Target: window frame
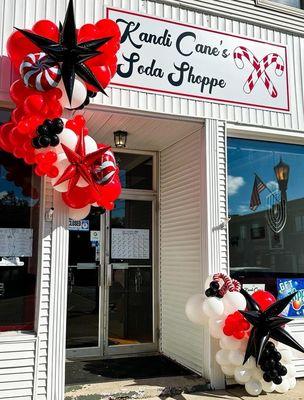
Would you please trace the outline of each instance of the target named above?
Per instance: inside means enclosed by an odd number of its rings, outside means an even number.
[[[304,18],[304,3],[303,0],[301,0],[301,5],[303,8],[299,8],[291,6],[284,4],[278,3],[273,0],[255,0],[257,6],[288,14]]]
[[[42,280],[43,270],[42,265],[44,246],[43,241],[44,243],[43,235],[45,224],[44,216],[45,214],[45,195],[46,181],[45,177],[40,177],[39,194],[40,195],[39,200],[40,205],[39,206],[38,237],[37,256],[36,282],[35,285],[35,305],[33,323],[33,330],[15,330],[0,332],[0,338],[6,338],[26,335],[26,337],[36,337],[39,330],[40,320],[41,294],[42,296]],[[0,103],[0,109],[11,111],[12,113],[13,109]],[[35,174],[33,167],[32,169],[32,174]]]

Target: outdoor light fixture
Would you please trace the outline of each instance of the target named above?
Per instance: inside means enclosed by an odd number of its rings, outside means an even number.
[[[115,147],[120,148],[125,148],[127,140],[128,132],[119,130],[113,133],[114,137],[114,139]]]
[[[287,188],[289,176],[289,172],[290,168],[287,164],[282,161],[281,157],[279,162],[274,168],[275,175],[278,183],[278,191],[274,192],[267,196],[267,205],[268,203],[267,217],[268,223],[273,232],[278,233],[283,229],[286,223],[287,219]]]
[[[280,158],[280,162],[274,167],[274,170],[279,187],[280,192],[283,199],[286,200],[286,195],[287,187],[289,176],[289,169],[290,169],[288,165],[282,161],[282,158]]]

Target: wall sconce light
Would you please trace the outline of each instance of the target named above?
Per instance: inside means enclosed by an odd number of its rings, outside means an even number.
[[[127,140],[128,132],[119,130],[113,133],[114,137],[114,139],[115,147],[120,148],[125,148]]]

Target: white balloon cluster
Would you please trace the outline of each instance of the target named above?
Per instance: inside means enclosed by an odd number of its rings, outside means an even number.
[[[216,297],[206,297],[202,294],[196,294],[190,297],[186,304],[185,311],[187,316],[190,321],[196,324],[207,326],[211,336],[219,340],[220,349],[215,356],[217,362],[220,366],[223,373],[228,377],[233,377],[238,384],[244,385],[248,395],[257,396],[263,391],[269,393],[275,391],[280,393],[284,393],[295,387],[296,383],[295,376],[296,372],[292,362],[292,350],[279,342],[276,346],[280,351],[282,357],[281,362],[287,369],[287,375],[283,377],[282,384],[276,385],[272,382],[266,382],[263,378],[263,372],[260,367],[256,365],[256,359],[251,356],[243,365],[248,339],[246,336],[242,339],[237,339],[233,336],[226,336],[223,330],[227,316],[239,310],[245,310],[246,306],[246,299],[240,292],[236,291],[231,292],[227,291],[222,298]],[[207,278],[205,285],[205,290],[208,290],[210,284],[213,280],[213,275]],[[224,281],[219,281],[220,288],[224,285]]]

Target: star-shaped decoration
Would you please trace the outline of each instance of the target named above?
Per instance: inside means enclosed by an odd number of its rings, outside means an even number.
[[[71,150],[71,149],[62,143],[62,147],[65,153],[70,164],[65,170],[61,176],[56,182],[54,186],[69,180],[68,190],[73,189],[76,185],[80,177],[81,177],[98,193],[94,179],[92,178],[91,171],[92,166],[96,161],[100,159],[105,152],[111,148],[109,147],[104,147],[86,155],[85,152],[85,144],[83,130],[79,136],[75,150]]]
[[[84,63],[86,61],[102,53],[96,49],[109,41],[112,37],[108,37],[92,40],[87,42],[77,43],[77,36],[74,13],[73,0],[70,0],[65,17],[64,25],[59,24],[59,43],[47,38],[26,30],[15,28],[50,57],[59,63],[61,63],[61,72],[63,81],[68,98],[71,104],[73,92],[75,77],[77,75],[86,82],[95,87],[104,94],[106,94],[103,88],[92,72]]]
[[[284,298],[280,299],[263,311],[261,309],[254,299],[243,288],[241,292],[247,300],[247,311],[240,311],[249,323],[252,324],[252,328],[245,353],[244,363],[252,356],[256,358],[257,366],[260,362],[261,356],[266,345],[270,338],[289,346],[304,353],[304,349],[282,326],[292,321],[293,320],[280,315],[295,295],[297,292],[291,294]]]

